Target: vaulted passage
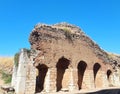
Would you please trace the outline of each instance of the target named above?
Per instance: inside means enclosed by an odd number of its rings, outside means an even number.
[[[94,77],[95,88],[97,85],[98,84],[100,83],[97,83],[96,79],[97,80],[96,78],[98,77],[96,76],[100,74],[97,74],[101,67],[102,66],[98,63],[95,63],[93,67]]]
[[[107,78],[109,82],[110,76],[112,73],[112,71],[111,70],[107,70]]]
[[[40,66],[40,64],[36,67],[38,70],[38,74],[36,78],[36,86],[35,91],[36,93],[41,92],[44,88],[44,82],[46,74],[48,70],[48,67],[46,65],[42,64]]]
[[[86,70],[87,65],[84,61],[80,61],[77,67],[78,69],[78,83],[79,91],[82,87],[82,84],[85,70]]]
[[[61,90],[62,88],[62,83],[63,77],[65,73],[65,71],[68,67],[70,63],[70,60],[67,59],[63,57],[59,59],[56,66],[57,70],[57,76],[56,83],[57,91]],[[68,78],[69,78],[69,77],[68,76]]]

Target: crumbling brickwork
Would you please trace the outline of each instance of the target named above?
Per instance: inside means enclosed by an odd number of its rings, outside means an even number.
[[[100,88],[112,86],[118,86],[117,82],[119,82],[120,81],[118,79],[116,83],[114,79],[116,78],[115,74],[114,69],[111,65],[114,60],[112,57],[109,57],[109,54],[101,49],[97,44],[93,42],[90,38],[83,33],[81,29],[73,25],[72,25],[64,23],[60,24],[56,24],[51,26],[50,25],[40,24],[36,25],[33,31],[31,32],[29,40],[31,45],[31,50],[33,50],[37,52],[33,57],[33,55],[30,50],[28,57],[28,52],[24,51],[23,49],[20,53],[20,57],[25,57],[20,59],[18,69],[21,67],[19,65],[20,65],[24,66],[20,68],[25,72],[20,73],[20,71],[16,70],[18,75],[19,74],[23,75],[24,76],[19,76],[17,75],[17,85],[15,85],[16,91],[17,94],[31,94],[43,92],[56,92],[63,91],[65,92],[78,91],[82,89],[87,89]],[[24,85],[24,91],[20,92],[22,90],[20,89],[22,85]],[[116,58],[117,62],[119,62],[119,60],[116,56]],[[19,81],[23,81],[24,84],[19,83],[21,82]],[[118,78],[119,79],[119,76],[117,76]]]

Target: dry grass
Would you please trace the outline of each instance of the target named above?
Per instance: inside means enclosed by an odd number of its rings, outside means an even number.
[[[14,57],[0,57],[0,85],[3,85],[5,81],[4,80],[3,78],[2,80],[3,73],[5,73],[11,75],[12,73],[13,63],[14,65],[13,60],[14,62]],[[8,78],[8,77],[7,76],[7,78]]]
[[[0,57],[0,70],[3,70],[7,72],[11,72],[13,65],[14,57]]]
[[[12,67],[13,65],[13,59],[15,58],[11,57],[0,57],[0,66]]]

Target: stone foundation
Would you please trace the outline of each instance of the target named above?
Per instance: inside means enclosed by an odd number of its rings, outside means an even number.
[[[99,71],[96,77],[96,78],[95,82],[94,79],[93,70],[86,70],[83,77],[82,85],[80,90],[83,89],[91,89],[98,88],[109,87],[109,84],[113,83],[112,80],[113,78],[114,80],[114,76],[111,75],[111,80],[109,81],[107,80],[107,76],[104,71]],[[28,63],[27,69],[26,78],[17,77],[17,81],[16,90],[20,93],[16,92],[18,94],[33,94],[35,93],[36,83],[36,68],[31,64],[29,65]],[[71,69],[66,69],[65,74],[64,72],[63,78],[61,83],[62,87],[59,91],[70,92],[74,91],[78,91],[79,90],[78,83],[78,71],[79,70],[75,69],[69,68]],[[47,74],[46,74],[44,82],[44,89],[40,92],[48,92],[46,93],[53,92],[57,92],[56,82],[57,76],[57,69],[55,68],[48,68]],[[23,89],[23,85],[25,85],[24,87]],[[115,85],[117,82],[115,84],[115,80],[114,83]],[[24,91],[22,92],[19,91]],[[19,88],[20,87],[22,88]]]
[[[34,61],[27,57],[26,53],[27,52],[22,50],[20,55],[19,66],[17,67],[14,66],[12,82],[12,86],[15,87],[16,94],[31,94],[43,92],[43,93],[46,92],[46,93],[63,91],[66,92],[78,91],[82,89],[87,89],[102,88],[112,86],[119,86],[120,78],[116,72],[110,73],[111,72],[110,68],[109,71],[103,67],[106,67],[104,66],[100,63],[94,63],[93,65],[89,66],[88,66],[86,62],[83,61],[79,62],[77,67],[72,67],[69,60],[64,58],[58,60],[55,67],[48,67],[47,65],[43,64],[39,64],[39,65],[35,67],[33,64],[34,64]],[[38,72],[36,71],[37,69],[38,71]]]

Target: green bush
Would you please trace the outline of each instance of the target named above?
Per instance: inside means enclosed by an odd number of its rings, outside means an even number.
[[[5,84],[11,83],[12,75],[4,72],[5,71],[0,71],[2,75],[2,79],[3,79]]]
[[[71,32],[69,29],[66,28],[62,29],[66,32],[65,33],[66,38],[70,40],[71,41],[72,41],[72,37]]]
[[[30,58],[31,52],[31,50],[26,48],[23,48],[25,52],[26,50],[28,58]]]
[[[14,57],[14,64],[17,68],[19,61],[19,53],[16,53]]]
[[[28,59],[29,57],[30,59],[31,51],[30,49],[26,49],[28,57]]]

